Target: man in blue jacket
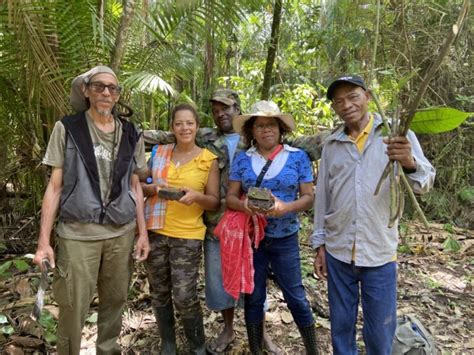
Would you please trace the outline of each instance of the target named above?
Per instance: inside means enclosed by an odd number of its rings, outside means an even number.
[[[380,114],[368,112],[370,95],[362,78],[355,75],[347,75],[338,78],[328,87],[327,96],[332,102],[332,107],[344,124],[327,138],[323,150],[318,177],[314,212],[315,218],[314,231],[311,237],[312,246],[316,249],[315,270],[318,276],[328,280],[328,295],[329,299],[332,341],[334,354],[357,354],[356,337],[356,323],[360,291],[364,318],[363,333],[367,354],[390,355],[396,326],[396,254],[398,239],[398,220],[392,228],[388,227],[389,219],[390,191],[388,179],[382,184],[379,194],[374,194],[378,181],[388,161],[393,160],[399,162],[411,186],[416,193],[425,193],[432,187],[436,171],[425,157],[414,133],[409,131],[406,137],[384,138]]]

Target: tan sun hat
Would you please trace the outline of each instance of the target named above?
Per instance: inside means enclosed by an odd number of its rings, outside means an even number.
[[[70,99],[70,103],[72,107],[75,112],[80,112],[88,109],[87,101],[84,95],[83,90],[83,85],[87,84],[93,76],[101,73],[105,73],[110,74],[116,78],[118,84],[117,77],[113,70],[107,66],[99,65],[82,74],[78,75],[72,82],[71,87]]]
[[[233,120],[233,127],[236,132],[240,133],[246,121],[247,121],[252,117],[260,116],[261,117],[272,117],[280,119],[291,131],[295,128],[295,122],[291,114],[282,114],[277,104],[272,101],[267,101],[263,100],[258,102],[253,105],[251,109],[249,114],[235,116]]]

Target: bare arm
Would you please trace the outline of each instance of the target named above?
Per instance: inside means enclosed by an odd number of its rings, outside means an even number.
[[[135,253],[135,257],[137,261],[143,261],[147,259],[150,249],[148,237],[144,215],[144,198],[138,175],[134,174],[132,176],[131,187],[133,192],[136,197],[136,219],[137,223],[138,235],[136,240]]]
[[[220,204],[220,177],[219,173],[218,162],[216,158],[212,163],[209,173],[208,179],[206,184],[204,193],[199,192],[189,188],[185,187],[181,190],[185,191],[185,195],[178,201],[180,202],[189,205],[194,202],[198,204],[205,210],[214,211],[218,209]]]
[[[151,176],[151,170],[147,165],[146,168],[133,172],[138,176],[140,181],[146,181],[147,178]]]
[[[33,262],[42,268],[42,260],[47,258],[51,267],[55,267],[54,256],[54,252],[50,244],[51,234],[53,227],[54,221],[56,217],[60,202],[60,198],[63,186],[63,168],[53,168],[52,173],[44,195],[42,205],[40,230],[37,249],[34,257]]]

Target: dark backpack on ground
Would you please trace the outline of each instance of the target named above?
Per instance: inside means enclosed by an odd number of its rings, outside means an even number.
[[[392,355],[436,355],[437,353],[433,338],[430,333],[426,330],[418,319],[413,315],[405,315],[397,317],[397,326],[393,344]]]

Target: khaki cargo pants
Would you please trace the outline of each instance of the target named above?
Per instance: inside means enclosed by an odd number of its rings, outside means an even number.
[[[97,354],[121,354],[120,346],[116,343],[121,330],[122,318],[122,310],[127,298],[133,262],[132,253],[135,231],[133,230],[125,235],[109,239],[97,241],[80,241],[61,238],[56,239],[56,264],[52,286],[55,300],[59,306],[59,316],[57,338],[57,351],[59,355],[73,355],[80,354],[81,334],[96,288],[99,296],[98,319],[97,323],[98,335],[96,346]]]

